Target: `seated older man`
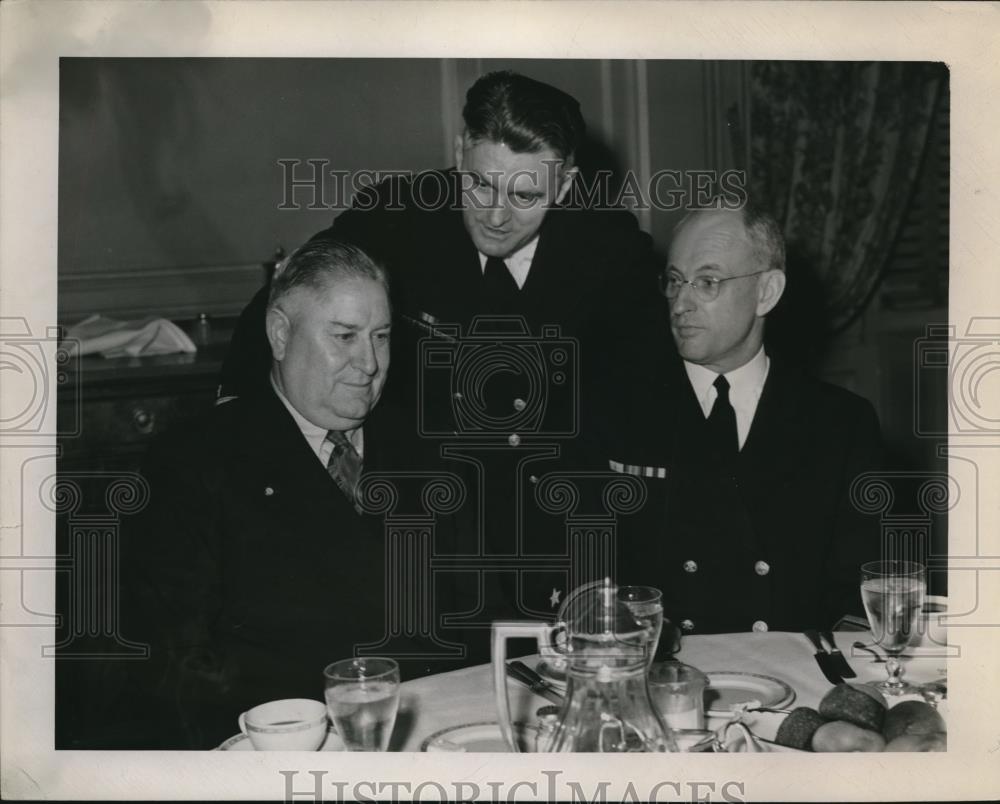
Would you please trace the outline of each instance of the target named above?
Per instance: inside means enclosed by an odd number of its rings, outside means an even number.
[[[208,417],[156,444],[146,471],[153,500],[125,544],[123,576],[127,586],[125,632],[153,647],[151,659],[129,668],[135,717],[153,731],[135,738],[133,747],[210,748],[236,731],[238,713],[264,701],[290,697],[323,698],[323,666],[354,654],[360,645],[379,645],[387,628],[386,606],[394,590],[387,590],[384,522],[361,511],[356,496],[361,469],[396,467],[401,439],[390,417],[373,413],[388,371],[391,314],[384,271],[356,247],[325,239],[297,250],[272,285],[265,324],[274,360],[267,388],[219,406]],[[408,664],[409,675],[426,669]]]
[[[672,403],[647,424],[661,435],[650,437],[653,453],[640,458],[619,456],[611,467],[646,477],[650,494],[644,510],[621,528],[619,577],[626,583],[646,582],[663,590],[666,615],[686,633],[785,630],[830,626],[841,614],[860,611],[859,565],[879,554],[877,521],[856,511],[850,500],[850,484],[859,473],[877,467],[880,451],[879,425],[871,404],[850,392],[814,379],[768,354],[763,345],[765,320],[785,290],[784,243],[774,219],[748,208],[694,212],[678,224],[670,250],[665,285],[672,333],[679,355],[667,388]]]

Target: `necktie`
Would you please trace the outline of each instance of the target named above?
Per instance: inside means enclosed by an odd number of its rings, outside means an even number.
[[[519,292],[518,286],[503,259],[496,257],[489,257],[486,262],[484,273],[484,286],[488,298],[499,301],[509,300],[515,298]]]
[[[736,454],[739,450],[739,445],[735,412],[730,402],[729,395],[730,386],[724,375],[719,375],[713,384],[717,391],[717,397],[707,420],[708,425],[714,439],[725,455]]]
[[[333,450],[328,461],[327,470],[340,489],[357,508],[356,493],[362,469],[362,460],[352,444],[347,438],[343,432],[330,430],[325,438],[333,444]]]

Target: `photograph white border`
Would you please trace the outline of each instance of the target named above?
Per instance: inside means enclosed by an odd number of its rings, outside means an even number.
[[[36,334],[57,323],[58,59],[63,56],[370,57],[887,60],[944,61],[951,67],[951,220],[950,319],[961,335],[971,317],[998,315],[1000,230],[1000,150],[996,149],[1000,102],[1000,70],[997,63],[998,6],[990,4],[884,3],[360,2],[63,2],[59,0],[15,0],[0,7],[0,317],[24,317]],[[864,754],[797,757],[786,755],[683,755],[604,757],[541,755],[322,754],[86,752],[53,751],[53,664],[41,658],[41,646],[54,642],[49,628],[0,629],[3,661],[0,677],[0,751],[4,799],[76,799],[281,799],[285,791],[282,771],[299,770],[297,790],[314,770],[327,770],[325,780],[382,782],[439,780],[450,791],[455,780],[479,784],[488,797],[487,781],[536,781],[541,799],[547,796],[543,771],[560,770],[558,796],[570,798],[566,781],[577,781],[590,796],[606,780],[607,800],[620,800],[630,779],[641,796],[658,781],[716,781],[714,801],[728,780],[744,784],[729,791],[743,800],[977,799],[993,797],[1000,788],[1000,710],[997,686],[999,623],[960,631],[961,658],[949,666],[951,719],[947,754]],[[987,490],[1000,488],[1000,441],[979,440],[980,509],[962,499],[950,516],[950,532],[979,527],[981,549],[993,557],[976,572],[951,572],[952,596],[980,575],[978,610],[1000,612],[1000,507]],[[20,538],[20,466],[28,456],[55,461],[54,439],[45,444],[4,441],[0,450],[0,562]],[[21,592],[12,572],[0,572],[0,604]],[[48,531],[30,538],[54,550],[54,515]],[[664,788],[661,800],[690,800],[688,786],[681,797]],[[35,573],[45,595],[55,586]],[[337,787],[327,785],[324,799],[335,800]]]

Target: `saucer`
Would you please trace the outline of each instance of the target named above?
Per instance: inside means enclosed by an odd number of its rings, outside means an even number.
[[[795,700],[795,692],[788,684],[781,680],[770,676],[741,672],[718,672],[706,672],[710,682],[705,691],[706,714],[727,715],[731,713],[733,706],[756,700],[761,706],[771,708],[783,708]]]
[[[227,739],[214,750],[229,751],[254,751],[256,750],[247,735],[240,733]],[[323,743],[318,750],[326,752],[329,751],[344,751],[344,745],[338,734],[334,730],[329,730]]]
[[[494,721],[486,721],[445,728],[432,734],[422,742],[420,750],[424,752],[475,752],[510,753],[498,723]],[[534,752],[534,743],[537,727],[515,722],[513,728],[522,752]]]

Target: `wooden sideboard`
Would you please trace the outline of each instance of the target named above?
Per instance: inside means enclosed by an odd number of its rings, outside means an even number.
[[[140,466],[149,443],[158,435],[173,425],[209,411],[215,402],[219,375],[236,319],[212,319],[210,331],[196,353],[107,359],[97,355],[83,356],[70,369],[70,376],[58,398],[59,431],[77,430],[60,437],[60,471],[97,470],[136,470]],[[191,334],[195,322],[177,322]],[[78,427],[64,426],[68,422],[80,422]]]

